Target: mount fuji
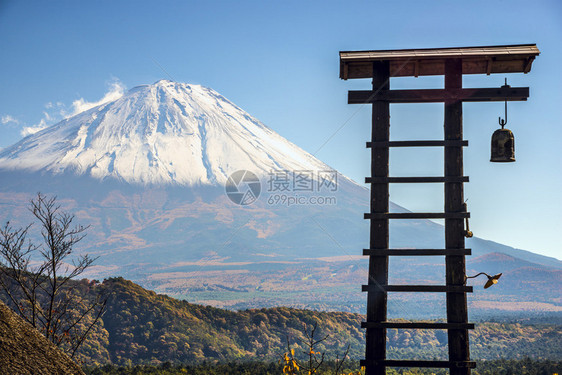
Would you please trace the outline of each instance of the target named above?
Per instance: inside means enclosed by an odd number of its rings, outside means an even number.
[[[75,213],[78,223],[91,226],[79,250],[99,257],[88,277],[125,276],[148,288],[192,301],[233,308],[279,305],[364,312],[364,299],[359,287],[367,278],[366,264],[360,250],[368,246],[368,226],[362,215],[368,211],[369,194],[367,190],[284,138],[210,88],[162,80],[153,84],[135,87],[120,98],[61,121],[0,151],[0,220],[23,226],[32,220],[26,206],[36,192],[57,196],[63,209]],[[471,305],[488,309],[491,305],[503,311],[525,309],[560,313],[559,291],[562,284],[562,261],[477,238],[466,240],[474,255],[468,261],[467,271],[503,272],[502,282],[489,294],[475,293]],[[391,222],[391,247],[441,248],[445,240],[442,225],[426,220]],[[444,259],[414,258],[391,260],[390,271],[392,282],[442,283],[444,279]],[[405,297],[390,305],[399,316],[406,316]],[[404,208],[391,204],[391,212],[405,212]],[[528,284],[522,283],[522,274],[532,277]],[[234,199],[237,193],[243,200]]]
[[[152,85],[137,86],[118,100],[96,107],[72,117],[23,140],[0,153],[0,162],[3,168],[48,171],[56,174],[71,172],[77,175],[87,175],[100,180],[111,178],[133,184],[152,185],[224,185],[229,175],[238,170],[253,170],[263,177],[272,170],[329,170],[328,166],[280,136],[215,91],[201,86],[175,83],[163,79]]]

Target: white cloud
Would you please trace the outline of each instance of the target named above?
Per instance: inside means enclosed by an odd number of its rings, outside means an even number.
[[[100,100],[93,102],[89,102],[82,98],[76,100],[72,103],[72,107],[68,110],[66,105],[60,101],[54,102],[49,102],[45,104],[45,110],[39,123],[31,126],[23,126],[20,131],[21,136],[24,137],[34,134],[61,120],[85,111],[99,105],[104,104],[118,99],[125,93],[125,85],[117,79],[113,79],[109,86],[108,90]],[[11,116],[7,115],[0,118],[0,123],[5,124],[11,122],[19,125],[19,121]]]
[[[90,109],[97,106],[119,99],[124,94],[125,90],[125,86],[118,80],[116,80],[111,83],[109,90],[100,100],[93,102],[89,102],[82,98],[81,98],[72,102],[72,113],[66,116],[67,117],[72,116]]]
[[[1,117],[0,121],[2,124],[13,123],[18,124],[19,122],[18,120],[13,117],[9,115],[5,115]]]
[[[48,127],[48,126],[45,119],[41,119],[41,121],[36,125],[28,127],[23,127],[21,131],[20,132],[21,136],[24,137],[34,134]]]

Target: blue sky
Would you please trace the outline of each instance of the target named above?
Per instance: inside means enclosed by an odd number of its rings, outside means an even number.
[[[536,43],[541,51],[530,74],[510,74],[507,81],[513,86],[530,86],[530,101],[510,103],[508,128],[515,132],[517,163],[506,164],[489,163],[489,141],[504,107],[502,103],[464,103],[465,138],[471,143],[465,151],[465,173],[471,177],[465,193],[472,216],[471,228],[477,236],[562,259],[562,245],[558,234],[562,229],[560,194],[562,190],[561,114],[562,96],[562,1],[554,1],[162,1],[0,1],[0,148],[18,141],[24,129],[53,124],[82,104],[96,102],[113,89],[151,83],[164,78],[212,87],[283,136],[360,183],[369,172],[369,153],[363,146],[370,133],[370,106],[346,105],[347,90],[370,88],[369,80],[342,81],[338,77],[338,51],[347,50],[419,48]],[[394,140],[442,138],[443,111],[441,103],[417,105],[391,105],[391,136]],[[391,173],[395,176],[442,174],[442,150],[392,150]],[[411,210],[442,210],[442,186],[392,186],[391,199]],[[391,88],[443,87],[443,77],[392,79]],[[494,87],[503,85],[504,75],[465,77],[465,87]]]

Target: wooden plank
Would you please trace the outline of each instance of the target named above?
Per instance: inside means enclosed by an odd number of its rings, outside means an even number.
[[[465,257],[461,255],[447,255],[445,260],[446,266],[446,287],[460,289],[461,290],[452,290],[446,294],[447,318],[447,323],[467,323],[468,321],[466,293],[462,291],[466,276]],[[462,102],[451,98],[445,102],[444,111],[444,140],[463,140],[462,117]],[[461,362],[470,361],[468,329],[449,329],[448,334],[448,340],[449,360]],[[445,221],[445,248],[465,248],[464,222],[460,217],[447,217]],[[456,213],[465,210],[463,190],[463,183],[445,183],[445,200],[444,205],[445,213]],[[463,176],[463,148],[446,146],[444,153],[444,176],[455,177]],[[460,59],[446,60],[445,73],[445,91],[459,91],[462,87],[462,63]],[[470,375],[470,368],[451,368],[450,375]]]
[[[426,89],[404,90],[376,90],[370,91],[366,90],[348,91],[348,104],[358,104],[373,103],[379,101],[383,101],[391,103],[430,103],[452,101],[475,102],[498,101],[526,101],[529,96],[529,87],[501,87],[499,88],[486,88]]]
[[[464,147],[468,146],[468,140],[459,141],[450,141],[428,140],[418,140],[416,141],[400,141],[378,142],[367,142],[366,145],[367,148],[376,147],[432,147],[451,146]]]
[[[438,177],[369,177],[365,178],[365,183],[379,184],[382,183],[433,183],[456,182],[469,182],[469,178],[467,176],[457,177],[442,177],[436,176]]]
[[[414,213],[409,212],[405,213],[364,213],[364,219],[376,220],[377,219],[430,219],[459,219],[470,218],[470,213],[464,212],[455,212],[433,213]]]
[[[390,135],[390,107],[388,102],[377,102],[372,104],[372,125],[371,142],[388,142]],[[365,355],[367,359],[382,360],[386,359],[386,328],[367,328],[366,333],[366,340]],[[367,321],[387,321],[387,293],[378,289],[367,295]],[[389,220],[385,216],[370,221],[370,238],[369,247],[375,249],[379,248],[384,249],[389,247]],[[388,257],[369,257],[368,285],[388,284]],[[378,184],[371,186],[370,197],[370,212],[380,213],[389,212],[389,184]],[[389,177],[389,148],[371,148],[371,176],[378,177]],[[373,90],[390,90],[390,70],[388,62],[374,62],[371,67],[372,85]],[[386,375],[386,369],[384,365],[376,365],[366,367],[366,375]]]
[[[472,361],[447,361],[425,360],[385,360],[381,361],[365,360],[361,360],[360,363],[361,366],[365,366],[377,364],[383,364],[388,367],[417,368],[464,368],[468,369],[476,367],[476,362]]]
[[[521,56],[538,56],[540,52],[535,44],[519,44],[515,45],[474,46],[462,47],[426,48],[387,50],[340,51],[340,57],[342,61],[365,61],[370,62],[379,61],[402,60],[410,61],[415,59],[422,60],[427,59],[431,61],[438,59],[444,60],[449,59],[482,59],[485,61],[488,57],[503,58],[509,60],[518,58]]]
[[[474,329],[475,327],[474,323],[457,323],[435,322],[362,322],[361,325],[362,328],[380,328],[382,327],[388,329],[444,329],[442,330],[451,329]]]
[[[383,291],[388,292],[418,292],[439,293],[443,292],[448,293],[454,292],[463,293],[470,293],[474,290],[472,286],[460,285],[383,285],[385,284],[375,285],[372,284],[368,285],[362,285],[362,292],[379,292]],[[465,322],[459,322],[462,323],[467,323]]]
[[[368,256],[433,256],[456,255],[471,255],[471,249],[363,249],[363,255]]]

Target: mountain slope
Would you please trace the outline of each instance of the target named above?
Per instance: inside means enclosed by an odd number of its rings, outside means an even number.
[[[3,374],[67,374],[84,375],[84,373],[75,362],[61,350],[48,340],[37,330],[0,301],[0,369]]]

